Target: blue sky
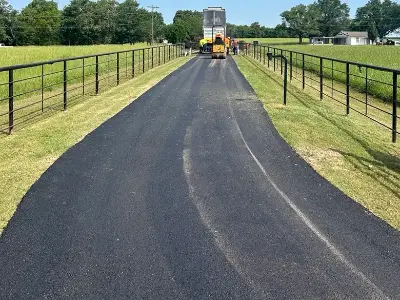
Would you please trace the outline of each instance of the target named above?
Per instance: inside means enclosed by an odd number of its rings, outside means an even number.
[[[303,1],[297,0],[222,0],[215,1],[201,0],[138,0],[141,6],[153,5],[160,6],[159,10],[163,15],[166,23],[171,23],[175,12],[180,9],[199,10],[201,11],[208,6],[223,6],[227,11],[227,18],[230,23],[239,24],[250,24],[257,21],[263,25],[272,27],[281,22],[280,13],[300,3],[306,4],[314,2],[313,0],[307,0]],[[347,0],[346,3],[351,7],[351,14],[353,17],[357,8],[364,5],[368,0]],[[30,0],[8,0],[11,5],[16,9],[20,10],[30,2]],[[67,0],[60,0],[56,1],[61,8],[70,2]]]

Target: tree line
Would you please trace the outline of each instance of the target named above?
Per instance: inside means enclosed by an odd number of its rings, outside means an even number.
[[[12,8],[6,0],[0,0],[0,41],[8,45],[51,45],[55,44],[76,45],[122,43],[151,42],[151,24],[152,12],[140,7],[136,0],[129,0],[119,3],[114,0],[100,0],[96,1],[84,0],[72,0],[63,10],[59,10],[56,2],[44,0],[33,0],[19,12]],[[162,15],[154,11],[154,38],[162,37],[162,30],[165,25]]]
[[[342,30],[363,31],[368,31],[369,38],[374,41],[378,38],[382,39],[389,33],[400,29],[400,4],[394,1],[388,0],[369,0],[366,5],[357,9],[355,18],[351,20],[349,15],[350,9],[347,4],[337,0],[319,0],[309,5],[300,4],[281,14],[283,24],[287,26],[292,33],[296,35],[301,43],[303,38],[318,35],[328,37],[332,37]]]
[[[0,0],[0,42],[10,45],[50,45],[54,44],[77,45],[119,43],[151,42],[151,21],[153,15],[154,21],[154,40],[166,39],[173,43],[189,41],[197,41],[202,38],[202,11],[178,10],[171,24],[165,25],[161,12],[152,12],[140,7],[136,0],[126,0],[120,3],[115,0],[73,0],[60,11],[56,2],[49,0],[33,0],[19,12],[11,7],[7,0]],[[390,32],[400,28],[400,4],[390,0],[369,0],[365,6],[358,8],[354,19],[350,19],[348,5],[340,0],[319,0],[309,5],[301,4],[281,13],[282,23],[270,28],[261,25],[257,22],[247,25],[227,24],[227,35],[239,38],[255,38],[298,37],[301,44],[303,38],[319,35],[326,36],[332,36],[345,29],[360,31],[368,31],[371,39],[382,38]]]

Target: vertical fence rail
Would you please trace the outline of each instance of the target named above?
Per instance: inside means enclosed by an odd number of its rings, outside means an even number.
[[[132,53],[132,78],[136,77],[135,76],[135,50],[133,50]]]
[[[146,72],[145,71],[145,51],[143,48],[142,55],[143,53],[142,58],[142,73]]]
[[[67,62],[68,61],[64,60],[63,67],[63,80],[64,89],[63,96],[63,106],[64,112],[67,108]]]
[[[392,110],[392,142],[395,143],[397,139],[397,96],[398,78],[398,74],[397,72],[393,72],[393,91]]]
[[[290,81],[292,81],[293,77],[293,53],[294,52],[290,51],[290,63],[289,61],[290,67]]]
[[[41,110],[43,113],[44,109],[44,65],[42,65],[41,70]]]
[[[120,79],[120,57],[118,52],[117,54],[117,67],[116,65],[117,71],[117,75],[116,73],[117,77],[117,85],[119,85]]]
[[[320,68],[319,72],[320,86],[320,100],[323,100],[323,58],[320,58]]]
[[[82,61],[82,95],[85,95],[85,58],[83,58]],[[43,94],[43,89],[42,92]]]
[[[350,64],[348,63],[346,63],[346,114],[349,115],[350,113]]]
[[[9,108],[8,116],[9,118],[9,135],[12,132],[14,123],[14,75],[13,70],[9,70],[8,88]]]
[[[97,96],[99,93],[99,58],[96,54],[95,61],[95,92]]]
[[[302,54],[302,89],[305,89],[305,56],[306,55]]]

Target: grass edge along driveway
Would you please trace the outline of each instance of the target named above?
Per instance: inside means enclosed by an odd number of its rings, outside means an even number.
[[[400,143],[394,144],[390,142],[391,131],[383,128],[364,117],[353,113],[347,117],[342,106],[338,105],[333,101],[326,100],[320,101],[319,95],[310,89],[303,91],[295,84],[289,84],[288,93],[288,106],[283,106],[283,95],[282,78],[260,65],[255,66],[252,59],[237,55],[235,59],[239,68],[254,89],[280,134],[300,156],[304,159],[320,174],[346,194],[395,228],[400,229]]]
[[[0,135],[0,235],[14,213],[22,198],[35,181],[67,150],[108,119],[116,114],[165,77],[188,61],[188,58],[182,57],[162,65],[97,96],[88,98],[70,108],[65,112],[60,112],[23,128],[18,129],[11,136]]]

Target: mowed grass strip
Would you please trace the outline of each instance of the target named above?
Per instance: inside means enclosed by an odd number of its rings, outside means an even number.
[[[63,153],[106,120],[113,116],[139,96],[173,71],[188,61],[189,58],[182,57],[151,70],[140,76],[108,91],[88,99],[73,106],[65,112],[57,112],[48,118],[17,131],[10,136],[0,135],[0,233],[16,210],[20,201],[29,188],[54,161]]]
[[[355,113],[346,117],[342,106],[331,100],[320,101],[317,93],[308,87],[304,93],[298,85],[289,84],[288,106],[283,106],[283,96],[282,77],[258,64],[254,65],[254,60],[237,55],[235,59],[240,69],[256,92],[280,134],[314,169],[346,194],[394,227],[400,230],[400,143],[394,144],[390,142],[391,132]]]

